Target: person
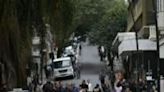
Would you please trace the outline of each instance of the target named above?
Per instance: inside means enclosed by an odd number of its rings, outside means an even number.
[[[80,79],[81,72],[80,68],[81,70],[81,66],[79,62],[78,61],[75,65],[75,70],[77,78],[78,79]]]
[[[43,92],[54,92],[53,85],[50,81],[47,81],[45,85],[44,83],[42,90],[43,88]]]
[[[117,78],[116,83],[116,87],[115,85],[116,92],[127,92],[125,91],[129,88],[129,84],[128,81],[125,80],[123,72],[122,73],[121,71],[117,73],[116,76],[117,77],[116,80]]]
[[[71,83],[67,83],[66,86],[65,91],[63,92],[72,92],[73,90],[72,84]]]
[[[33,90],[36,91],[37,86],[39,83],[39,74],[36,74],[34,77],[33,81],[32,82],[32,83],[34,86]]]
[[[55,92],[65,92],[65,88],[64,90],[63,85],[61,81],[58,81],[54,83],[54,88],[53,88]]]
[[[106,55],[106,52],[104,46],[100,46],[100,61],[103,61]]]
[[[93,90],[93,92],[101,92],[101,88],[100,90],[99,84],[96,84],[96,85]]]
[[[105,70],[103,68],[100,73],[100,74],[99,78],[102,85],[103,84],[105,83],[105,79],[106,75],[105,74]]]
[[[80,43],[79,46],[79,51],[80,49],[79,53],[81,56],[82,47]]]
[[[100,44],[97,49],[98,49],[98,53],[100,57],[101,51],[100,52],[101,47]]]
[[[72,92],[79,92],[80,91],[79,88],[74,85],[76,84],[71,84],[72,86]]]
[[[139,83],[139,88],[140,92],[144,91],[145,89],[146,91],[145,84],[142,78],[139,78],[139,82],[138,85]]]
[[[81,86],[80,84],[80,88],[86,92],[87,92],[88,88],[88,85],[87,85],[85,80],[83,80]]]
[[[92,85],[90,81],[91,80],[87,80],[88,90],[88,92],[92,92],[93,90]]]

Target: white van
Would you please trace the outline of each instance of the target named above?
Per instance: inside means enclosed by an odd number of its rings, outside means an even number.
[[[56,78],[71,76],[73,79],[74,75],[74,70],[72,65],[71,58],[69,57],[64,57],[60,58],[53,60],[53,69],[54,75],[53,73],[55,79]]]

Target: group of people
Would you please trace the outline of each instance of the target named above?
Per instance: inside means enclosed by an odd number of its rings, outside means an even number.
[[[92,84],[89,79],[88,81],[87,79],[87,83],[85,80],[83,80],[79,87],[80,87],[80,91],[78,92],[101,92],[101,88],[100,88],[99,84],[96,84],[96,85],[93,89]]]
[[[44,92],[101,92],[101,88],[100,88],[99,84],[96,84],[96,85],[93,89],[92,84],[89,79],[88,81],[87,79],[87,83],[84,79],[81,84],[80,84],[78,88],[75,84],[71,83],[67,83],[66,85],[63,85],[61,81],[58,81],[53,83],[49,81],[47,81],[47,83],[43,85],[42,89],[43,91]]]

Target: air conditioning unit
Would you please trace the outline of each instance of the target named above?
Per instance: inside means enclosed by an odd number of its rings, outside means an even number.
[[[156,39],[156,29],[155,25],[151,25],[150,27],[149,25],[149,39],[153,41],[157,40]]]

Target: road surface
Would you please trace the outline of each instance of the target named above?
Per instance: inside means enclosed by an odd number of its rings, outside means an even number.
[[[81,72],[81,78],[79,79],[75,78],[70,80],[63,80],[63,84],[66,84],[67,82],[71,82],[77,85],[78,86],[81,82],[83,80],[88,80],[88,78],[91,82],[93,86],[93,87],[98,83],[100,84],[99,78],[99,74],[102,68],[104,68],[105,64],[102,62],[100,62],[100,59],[98,55],[97,46],[92,46],[85,43],[82,46],[82,53],[80,57],[79,56],[79,61],[82,67]]]

